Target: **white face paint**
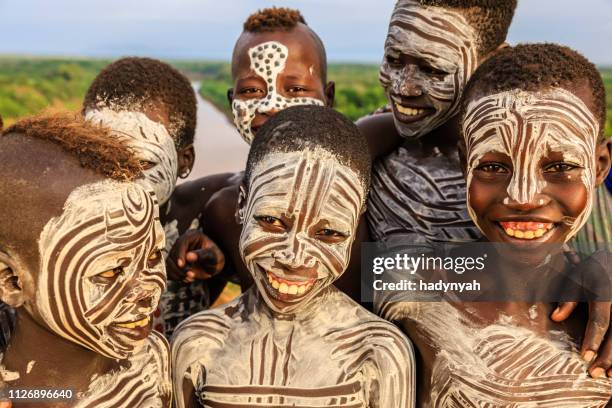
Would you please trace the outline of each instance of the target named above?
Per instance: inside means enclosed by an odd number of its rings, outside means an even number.
[[[247,201],[242,213],[244,222],[240,240],[240,251],[246,265],[253,276],[258,289],[269,307],[274,311],[287,313],[305,305],[322,289],[329,285],[343,273],[348,264],[351,246],[365,197],[364,189],[359,177],[349,168],[343,165],[330,153],[321,149],[299,152],[267,154],[254,169],[251,176]],[[337,231],[345,239],[333,242],[328,235],[330,231]],[[271,299],[285,303],[285,307],[277,306]]]
[[[37,281],[36,306],[42,318],[52,331],[69,340],[108,357],[122,359],[130,355],[142,345],[150,331],[150,316],[157,305],[166,282],[165,267],[160,251],[164,245],[164,234],[159,219],[157,204],[154,196],[135,183],[122,183],[109,180],[82,186],[74,190],[67,199],[62,214],[48,221],[41,234],[39,244],[41,268]]]
[[[288,55],[288,48],[279,42],[269,41],[255,46],[249,49],[250,69],[265,81],[267,88],[267,95],[261,98],[254,98],[243,100],[235,98],[232,104],[232,110],[236,127],[245,141],[250,144],[254,137],[251,128],[251,123],[257,113],[269,112],[273,110],[279,111],[292,106],[303,105],[324,105],[323,101],[309,97],[302,97],[286,98],[277,91],[277,76],[284,71]]]
[[[138,159],[148,167],[143,172],[145,182],[154,190],[160,205],[164,204],[170,197],[174,189],[177,179],[178,163],[176,148],[173,140],[164,126],[148,118],[144,113],[133,111],[123,111],[117,112],[105,107],[104,109],[87,111],[85,116],[87,120],[109,128],[121,139],[125,141],[134,151]]]
[[[507,189],[508,196],[504,203],[510,199],[520,203],[534,203],[536,195],[541,193],[546,186],[546,182],[540,169],[542,157],[552,152],[561,153],[565,162],[571,163],[582,168],[581,179],[587,190],[587,204],[583,211],[570,225],[570,232],[565,239],[568,240],[584,225],[591,211],[593,192],[595,184],[595,155],[596,143],[599,132],[599,123],[584,103],[572,93],[560,88],[555,88],[545,92],[527,92],[517,89],[483,97],[468,104],[463,122],[463,130],[467,151],[467,194],[468,210],[473,221],[478,224],[476,215],[470,204],[470,187],[474,170],[479,164],[482,157],[489,152],[496,152],[506,154],[512,161],[512,176]]]
[[[472,28],[460,13],[437,7],[426,7],[413,0],[399,0],[393,12],[385,45],[385,56],[380,69],[379,79],[393,108],[395,126],[403,137],[421,137],[443,124],[456,114],[462,92],[469,78],[476,68],[478,63],[476,35]],[[421,60],[424,65],[404,64],[400,59],[402,54]]]

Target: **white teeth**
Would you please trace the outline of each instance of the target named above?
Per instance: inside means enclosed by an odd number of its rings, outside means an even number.
[[[144,327],[148,325],[149,323],[149,318],[147,317],[136,322],[118,323],[115,325],[126,328],[133,329],[139,327]]]
[[[268,273],[267,276],[269,282],[272,287],[278,291],[283,294],[297,295],[301,295],[305,293],[313,286],[312,282],[301,284],[289,284],[285,282],[281,282],[276,279],[271,273]]]
[[[425,111],[422,109],[416,109],[408,107],[405,107],[397,103],[395,103],[396,109],[401,113],[408,116],[416,116],[421,114]]]

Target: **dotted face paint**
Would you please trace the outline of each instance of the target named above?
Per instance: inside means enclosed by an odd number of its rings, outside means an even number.
[[[267,87],[267,92],[265,97],[245,100],[234,98],[232,105],[232,109],[235,125],[241,135],[246,142],[251,144],[254,136],[251,129],[251,123],[257,113],[269,112],[273,110],[279,111],[292,106],[301,105],[324,105],[323,101],[309,97],[303,97],[287,98],[280,94],[277,88],[277,76],[284,71],[288,55],[288,48],[279,42],[269,41],[258,45],[249,49],[250,67],[258,76],[264,79]]]
[[[125,359],[142,347],[150,329],[147,328],[150,317],[158,303],[166,282],[165,267],[161,254],[164,243],[164,234],[160,222],[155,197],[137,184],[106,181],[80,186],[69,195],[61,215],[50,220],[43,229],[38,243],[42,264],[37,287],[37,307],[43,319],[52,331],[73,342],[110,358]],[[138,322],[136,328],[131,322]]]
[[[477,45],[474,31],[461,14],[439,7],[426,7],[413,0],[400,0],[396,5],[392,15],[385,46],[385,56],[380,69],[379,79],[393,108],[395,125],[401,135],[405,137],[421,137],[443,124],[456,114],[462,92],[470,76],[477,67]],[[419,59],[430,66],[429,70],[413,64],[404,64],[399,60],[401,53]],[[418,108],[413,101],[409,107],[406,99],[418,97]]]
[[[105,108],[106,109],[88,111],[85,116],[87,120],[109,128],[121,139],[125,141],[135,152],[141,162],[146,163],[151,166],[143,171],[145,187],[152,188],[161,206],[170,198],[176,184],[178,164],[176,148],[173,139],[163,125],[149,119],[144,113],[132,111],[115,111]]]
[[[514,90],[486,96],[469,104],[463,122],[463,130],[467,151],[467,174],[468,210],[473,221],[478,225],[477,217],[470,205],[469,192],[474,170],[479,164],[482,157],[489,152],[498,152],[509,156],[512,161],[512,176],[507,189],[508,198],[518,203],[533,203],[537,194],[541,194],[547,185],[540,167],[541,159],[550,152],[562,153],[564,160],[581,168],[581,179],[587,190],[587,204],[584,210],[576,219],[566,223],[570,224],[570,232],[566,238],[566,242],[582,227],[590,214],[595,183],[595,151],[599,128],[598,121],[583,102],[570,92],[560,88],[556,88],[546,92],[538,93]]]

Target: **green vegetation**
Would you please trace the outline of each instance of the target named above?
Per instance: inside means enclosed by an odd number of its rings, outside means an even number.
[[[44,58],[0,57],[0,113],[7,124],[18,118],[38,112],[46,108],[57,108],[78,109],[88,86],[97,74],[109,61],[94,59],[66,59]],[[330,64],[328,75],[336,84],[335,107],[340,111],[352,119],[356,119],[375,110],[387,102],[378,82],[378,69],[377,65],[351,64]],[[172,63],[188,75],[191,79],[201,81],[200,94],[229,116],[229,106],[227,102],[227,91],[231,84],[230,64],[219,62],[195,61],[176,61]],[[612,137],[612,68],[602,69],[602,75],[606,84],[608,113],[606,134]]]

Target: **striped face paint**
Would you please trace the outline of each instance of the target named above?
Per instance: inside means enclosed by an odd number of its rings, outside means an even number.
[[[154,191],[161,206],[170,198],[176,184],[178,168],[178,162],[176,148],[173,140],[164,126],[148,118],[144,113],[133,111],[122,111],[118,112],[105,108],[105,109],[88,111],[85,116],[87,120],[109,128],[122,140],[126,142],[134,151],[139,160],[143,163],[145,168],[143,172],[144,178],[143,183]]]
[[[333,155],[325,150],[318,149],[300,152],[268,154],[254,169],[250,179],[249,192],[243,212],[243,227],[240,239],[241,255],[266,303],[272,310],[283,313],[291,312],[305,305],[323,289],[337,279],[348,266],[351,245],[365,198],[363,186],[359,177],[349,168],[339,163]]]
[[[473,221],[478,225],[477,216],[470,204],[470,186],[475,169],[484,155],[490,152],[498,152],[508,156],[512,163],[512,176],[507,188],[507,196],[504,203],[509,199],[519,203],[534,203],[536,195],[542,193],[547,185],[540,167],[542,159],[552,152],[562,154],[564,162],[573,164],[581,169],[581,180],[587,190],[587,204],[581,214],[575,219],[563,221],[571,227],[565,241],[570,239],[585,223],[590,213],[595,182],[595,155],[596,143],[599,132],[599,123],[584,103],[572,93],[560,88],[555,88],[542,93],[527,92],[517,89],[483,97],[469,104],[463,122],[463,131],[467,152],[467,194],[468,210]]]
[[[310,97],[302,97],[286,98],[277,91],[277,76],[284,71],[288,55],[288,48],[280,42],[270,41],[258,45],[249,49],[250,66],[251,70],[264,80],[267,86],[266,96],[259,98],[252,98],[245,100],[235,98],[232,103],[232,111],[234,119],[234,124],[245,141],[250,145],[254,137],[251,128],[251,123],[256,114],[268,112],[274,110],[279,111],[292,106],[303,105],[324,105],[323,101]]]
[[[439,127],[456,114],[462,92],[470,76],[475,71],[478,62],[476,36],[472,28],[460,13],[437,7],[426,7],[413,0],[399,0],[394,8],[385,45],[385,56],[380,69],[379,79],[393,108],[395,126],[403,137],[420,137]],[[403,64],[399,58],[403,55],[418,59],[422,64]]]
[[[45,226],[38,241],[42,264],[37,286],[36,305],[42,318],[51,330],[60,336],[110,358],[124,359],[141,347],[150,332],[149,318],[157,305],[166,282],[165,267],[160,251],[164,246],[164,237],[154,196],[135,183],[121,183],[109,180],[77,187],[68,197],[61,215],[51,219]]]

